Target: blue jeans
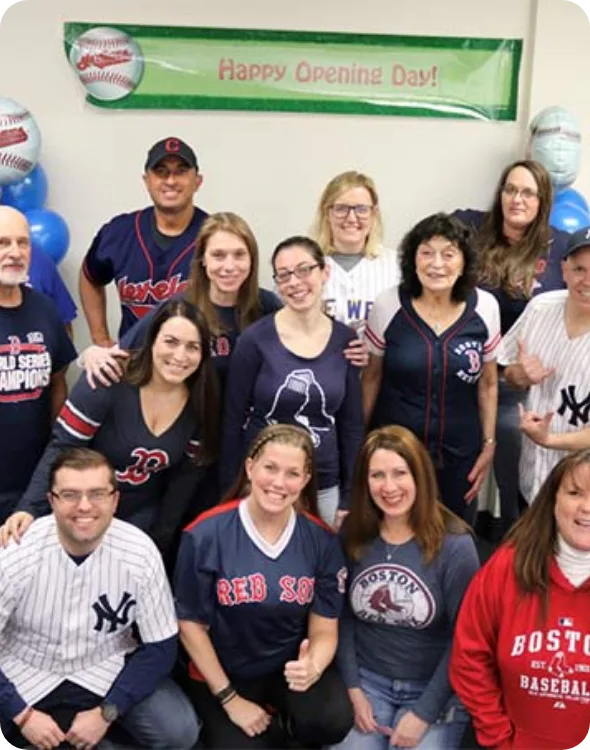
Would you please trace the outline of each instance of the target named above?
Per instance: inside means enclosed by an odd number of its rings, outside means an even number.
[[[318,491],[318,510],[320,518],[327,524],[332,527],[334,524],[339,504],[340,495],[339,486],[335,485]]]
[[[150,750],[190,750],[196,744],[200,731],[200,723],[189,699],[175,682],[166,677],[151,695],[131,708],[118,722],[140,747],[150,748]]]
[[[372,705],[374,717],[379,726],[394,728],[405,713],[411,710],[421,696],[427,684],[427,681],[407,680],[393,680],[360,667],[361,687]],[[459,747],[466,727],[469,721],[469,716],[454,695],[449,702],[440,718],[427,729],[420,742],[415,746],[416,750],[454,750]],[[332,750],[388,750],[390,738],[380,733],[362,733],[355,726],[349,733],[344,741],[332,747]]]
[[[496,446],[494,458],[494,474],[499,493],[502,527],[504,535],[519,518],[519,462],[521,450],[522,435],[519,426],[519,403],[524,404],[528,392],[515,390],[503,380],[499,379],[498,404],[496,434]]]

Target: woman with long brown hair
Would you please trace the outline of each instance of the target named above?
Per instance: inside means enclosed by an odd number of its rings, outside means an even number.
[[[250,448],[238,478],[223,504],[199,516],[183,534],[175,576],[175,593],[182,642],[190,658],[190,693],[204,725],[204,735],[209,748],[287,748],[289,736],[308,746],[322,746],[342,740],[353,722],[344,686],[332,663],[336,649],[346,570],[340,546],[334,534],[316,517],[317,499],[314,447],[307,431],[291,425],[273,424],[260,432]]]
[[[369,433],[356,461],[351,510],[343,525],[343,538],[349,561],[347,605],[341,623],[338,662],[354,708],[355,727],[337,750],[386,750],[387,746],[457,748],[469,718],[450,690],[447,674],[453,627],[466,588],[480,563],[468,525],[440,503],[435,470],[426,448],[410,430],[399,426],[387,426]]]
[[[551,750],[576,746],[586,737],[589,725],[590,669],[590,448],[567,455],[552,470],[531,506],[510,532],[505,542],[474,579],[465,597],[457,623],[450,669],[451,683],[472,716],[477,738],[482,745],[499,748]]]
[[[564,287],[560,264],[565,251],[568,235],[549,226],[549,217],[552,205],[552,188],[549,174],[540,163],[526,159],[513,162],[504,168],[497,183],[491,208],[487,212],[472,210],[459,210],[453,214],[473,229],[479,258],[478,285],[496,296],[500,309],[501,334],[505,334],[521,314],[532,296]],[[500,494],[501,515],[504,528],[506,532],[518,517],[518,467],[521,439],[519,429],[518,406],[525,396],[515,390],[500,377],[499,386],[494,471]]]
[[[172,299],[158,308],[148,326],[144,345],[129,357],[122,380],[111,387],[90,388],[83,375],[78,380],[57,418],[51,439],[15,512],[2,528],[2,542],[12,535],[20,537],[34,518],[50,511],[47,498],[50,467],[60,451],[67,447],[84,445],[103,453],[115,468],[120,495],[117,516],[139,527],[152,537],[164,555],[170,551],[205,467],[215,460],[218,448],[219,418],[218,386],[210,355],[209,333],[203,317],[193,305],[183,300]]]

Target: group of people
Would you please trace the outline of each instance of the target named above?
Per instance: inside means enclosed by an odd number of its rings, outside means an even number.
[[[458,748],[470,717],[481,745],[501,748],[570,747],[583,739],[590,723],[588,584],[590,575],[590,230],[568,236],[549,227],[551,183],[542,165],[522,159],[503,170],[490,210],[431,214],[408,231],[397,253],[383,247],[378,193],[370,177],[350,170],[330,180],[320,199],[313,232],[280,241],[271,256],[274,292],[258,287],[258,244],[246,220],[228,211],[208,215],[193,203],[202,180],[193,148],[177,138],[166,138],[149,150],[143,179],[154,205],[110,220],[94,238],[80,271],[80,295],[93,343],[77,360],[84,371],[68,395],[64,371],[77,356],[64,320],[30,273],[31,251],[26,219],[12,208],[0,207],[0,420],[10,438],[0,457],[0,721],[4,734],[23,746],[192,748],[200,735],[211,748],[333,747],[348,750]],[[473,532],[477,497],[492,466],[498,485],[506,542],[480,572]],[[108,330],[105,287],[115,281],[123,311],[117,344]]]

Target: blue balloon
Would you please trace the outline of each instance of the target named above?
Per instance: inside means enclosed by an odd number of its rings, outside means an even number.
[[[556,202],[554,205],[550,214],[549,224],[557,229],[571,233],[583,228],[590,226],[590,213],[578,206],[570,203],[566,203]]]
[[[568,187],[556,193],[554,201],[554,205],[559,204],[568,204],[577,206],[590,215],[590,208],[585,198],[576,190],[574,188]]]
[[[70,239],[69,229],[64,219],[58,214],[52,211],[44,209],[37,209],[25,212],[30,228],[32,247],[43,252],[53,259],[56,264],[60,263],[68,250]]]
[[[47,197],[48,185],[46,174],[41,165],[37,164],[31,172],[24,178],[18,182],[4,186],[2,193],[2,204],[11,206],[25,213],[32,210],[43,208]]]

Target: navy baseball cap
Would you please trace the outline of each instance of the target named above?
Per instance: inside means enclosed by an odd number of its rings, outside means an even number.
[[[565,258],[581,249],[586,247],[590,248],[590,227],[583,228],[570,235],[563,258]]]
[[[198,170],[198,163],[197,158],[193,150],[190,146],[180,139],[175,137],[169,137],[159,141],[152,146],[148,153],[145,165],[145,170],[152,169],[163,159],[170,156],[175,156],[183,160],[190,168],[194,168]]]

